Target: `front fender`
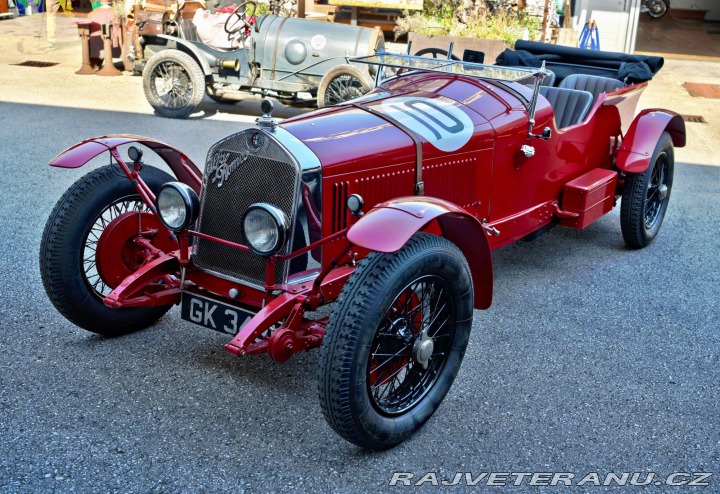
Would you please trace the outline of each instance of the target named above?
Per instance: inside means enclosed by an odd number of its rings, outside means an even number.
[[[633,121],[624,138],[617,154],[616,165],[619,170],[629,173],[643,173],[648,167],[657,143],[663,132],[668,131],[675,147],[684,147],[686,143],[685,126],[684,122],[679,114],[667,110],[647,109],[640,112]]]
[[[394,252],[400,249],[412,236],[426,228],[433,220],[437,220],[443,236],[458,246],[466,258],[472,273],[474,288],[474,307],[480,309],[486,309],[492,304],[493,274],[492,260],[489,243],[485,232],[479,221],[464,209],[447,201],[429,197],[410,196],[379,204],[354,224],[349,230],[347,235],[349,242],[372,251],[383,252]]]
[[[175,148],[163,142],[147,137],[125,134],[118,134],[91,138],[74,145],[61,153],[50,161],[50,166],[65,168],[79,168],[100,154],[126,144],[137,143],[145,146],[154,151],[171,169],[176,178],[189,186],[199,194],[202,181],[202,173],[198,168],[186,155]]]

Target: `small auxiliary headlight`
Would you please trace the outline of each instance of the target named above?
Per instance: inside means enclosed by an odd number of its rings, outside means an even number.
[[[278,208],[270,204],[264,203],[255,203],[249,207],[244,215],[242,222],[243,232],[249,247],[256,253],[262,256],[269,256],[279,251],[283,246],[287,239],[290,222],[286,214]]]
[[[361,212],[364,205],[364,201],[362,197],[358,194],[352,194],[346,198],[346,203],[347,209],[355,216],[361,215]]]
[[[174,232],[179,232],[187,229],[197,218],[199,211],[199,200],[197,194],[190,187],[183,183],[179,182],[168,182],[161,186],[156,198],[156,205],[161,221],[166,227]]]

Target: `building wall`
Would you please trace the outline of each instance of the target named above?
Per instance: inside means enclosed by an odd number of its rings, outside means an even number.
[[[681,9],[693,9],[706,10],[707,12],[705,19],[711,21],[720,21],[720,1],[716,0],[671,0],[671,7]]]

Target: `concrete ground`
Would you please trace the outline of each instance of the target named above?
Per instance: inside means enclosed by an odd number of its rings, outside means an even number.
[[[640,52],[647,52],[660,53],[669,58],[678,58],[682,59],[693,58],[697,59],[706,58],[713,58],[720,62],[720,22],[707,22],[700,19],[691,19],[676,17],[672,11],[662,18],[655,20],[646,15],[640,15],[635,51]]]
[[[691,98],[681,86],[682,82],[720,82],[720,63],[670,59],[640,100],[643,107],[667,107],[684,114],[704,116],[707,124],[688,124],[688,147],[677,150],[673,195],[662,232],[649,248],[634,252],[623,246],[617,209],[583,231],[558,228],[532,242],[517,243],[493,254],[496,281],[493,308],[476,312],[468,352],[455,384],[435,416],[414,438],[388,452],[366,453],[339,439],[322,419],[316,393],[317,352],[299,354],[282,366],[265,357],[233,358],[221,348],[227,338],[181,321],[176,308],[148,330],[117,339],[103,339],[79,329],[61,317],[48,301],[38,274],[38,247],[47,216],[60,195],[91,166],[75,170],[50,169],[46,163],[61,150],[88,136],[125,132],[149,135],[178,146],[200,165],[211,142],[250,124],[259,113],[257,98],[231,107],[207,100],[194,118],[180,121],[156,118],[144,98],[140,77],[79,76],[73,73],[80,65],[80,50],[70,18],[58,17],[56,47],[50,50],[43,16],[0,21],[0,374],[0,493],[175,493],[280,492],[359,493],[437,491],[428,481],[422,489],[388,485],[394,472],[409,472],[417,482],[426,472],[434,472],[439,480],[452,480],[456,473],[511,472],[563,472],[581,478],[596,471],[602,480],[608,472],[636,474],[641,482],[654,475],[647,487],[534,487],[525,482],[521,487],[445,487],[454,492],[599,492],[708,493],[720,491],[720,336],[718,332],[720,265],[717,219],[720,215],[719,100]],[[708,487],[662,485],[671,473],[711,473]],[[38,68],[11,65],[29,60],[58,62],[54,67]],[[275,116],[287,116],[307,110],[280,107]]]

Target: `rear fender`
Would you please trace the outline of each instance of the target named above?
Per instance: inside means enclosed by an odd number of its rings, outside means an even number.
[[[50,161],[50,166],[65,168],[79,168],[95,157],[105,152],[110,151],[120,146],[133,143],[137,143],[145,146],[155,152],[170,168],[178,180],[186,184],[199,194],[202,181],[202,173],[194,163],[183,153],[169,145],[154,139],[142,136],[121,134],[98,137],[86,140],[74,145],[61,153]]]
[[[640,112],[633,121],[624,138],[617,154],[616,165],[619,170],[629,173],[642,173],[647,170],[655,148],[664,131],[668,131],[675,147],[684,147],[686,143],[685,124],[680,115],[668,110],[647,109]]]
[[[472,273],[474,288],[474,307],[480,309],[486,309],[492,304],[493,280],[493,269],[489,243],[485,232],[479,221],[462,208],[449,202],[434,198],[413,196],[398,199],[378,205],[356,222],[348,232],[348,239],[351,243],[372,251],[391,253],[399,250],[412,236],[428,227],[436,219],[443,237],[454,243],[463,253],[467,260]]]

